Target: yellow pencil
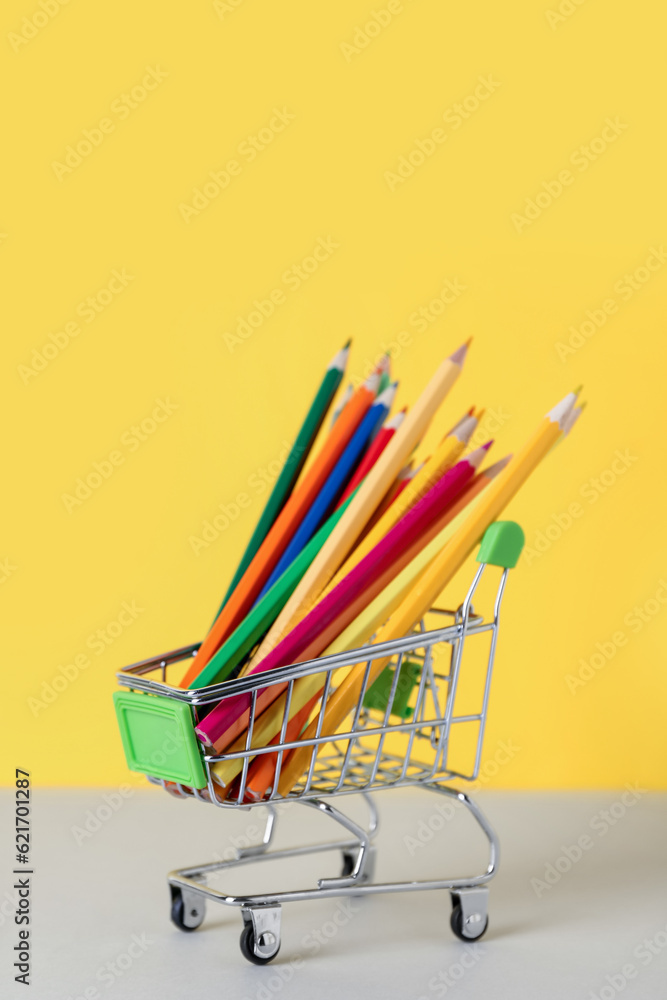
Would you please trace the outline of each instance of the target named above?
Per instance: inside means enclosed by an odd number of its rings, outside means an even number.
[[[487,527],[494,521],[558,438],[576,399],[576,394],[570,393],[547,414],[532,437],[485,493],[468,518],[427,568],[376,636],[377,644],[404,636],[433,604],[440,593],[479,541]],[[333,734],[356,704],[361,694],[365,669],[354,668],[331,696],[325,710],[321,734]],[[292,752],[281,774],[279,789],[281,795],[287,794],[309,764],[312,748],[304,747]],[[389,662],[389,658],[372,661],[368,677],[368,687]],[[316,717],[304,733],[305,740],[316,734],[317,721]]]
[[[481,502],[482,496],[477,494],[414,558],[328,647],[322,655],[328,655],[354,649],[360,646],[371,638],[378,627],[386,621],[426,568],[471,514],[472,510]],[[509,463],[512,456],[508,456],[481,472],[477,478],[490,483]]]
[[[444,473],[458,461],[477,425],[475,416],[466,416],[450,433],[418,471],[410,482],[355,548],[330,582],[321,596],[325,596],[370,551],[420,498],[425,495]]]
[[[352,548],[364,527],[428,427],[435,413],[461,372],[468,348],[469,340],[441,364],[394,436],[366,477],[345,513],[311,565],[265,638],[250,665],[251,671],[310,609]]]

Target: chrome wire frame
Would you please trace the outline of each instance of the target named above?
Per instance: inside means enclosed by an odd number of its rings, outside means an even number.
[[[502,572],[495,600],[492,620],[486,621],[473,611],[472,600],[486,566],[481,564],[464,601],[456,612],[435,608],[428,614],[451,619],[451,624],[427,631],[423,620],[416,631],[404,637],[205,687],[189,690],[169,685],[165,680],[169,666],[197,654],[198,643],[132,665],[117,674],[121,686],[189,703],[195,727],[213,705],[230,699],[247,706],[248,725],[244,748],[217,753],[213,747],[202,747],[207,779],[207,789],[194,789],[152,778],[178,797],[195,796],[227,809],[255,804],[246,796],[248,769],[252,760],[266,753],[277,754],[276,776],[266,802],[349,794],[396,786],[448,782],[455,778],[472,781],[478,777],[501,607],[508,570]],[[466,640],[484,633],[491,633],[481,705],[476,713],[456,713],[456,697]],[[295,682],[313,674],[321,675],[319,714],[315,735],[285,740]],[[335,734],[322,732],[324,711],[342,678],[352,667],[362,678],[361,690],[354,712]],[[286,692],[279,742],[252,745],[258,695],[274,685],[276,697]],[[393,674],[386,709],[382,715],[364,705],[373,661],[389,659]],[[406,659],[419,666],[419,680],[410,719],[393,717],[391,711]],[[453,726],[477,725],[474,759],[469,769],[454,768],[448,761]],[[286,755],[293,749],[306,747],[311,750],[309,767],[286,797],[278,792],[278,781]],[[241,761],[240,777],[223,800],[212,769],[216,763],[236,759]],[[439,671],[434,659],[434,648],[445,644],[450,648],[448,672]],[[385,749],[388,736],[404,735],[405,751],[400,753]],[[159,671],[160,681],[148,676]]]
[[[473,611],[472,601],[486,566],[481,564],[463,602],[455,613],[434,607],[428,614],[449,620],[443,627],[427,630],[423,620],[414,632],[401,638],[197,689],[184,689],[167,684],[168,667],[196,655],[198,643],[131,665],[116,675],[124,688],[186,702],[191,706],[195,727],[214,703],[242,696],[249,700],[248,729],[244,749],[219,753],[207,747],[202,754],[207,776],[207,788],[194,789],[152,776],[147,779],[179,798],[197,798],[227,809],[262,806],[268,810],[265,832],[259,844],[237,851],[234,858],[171,872],[169,880],[173,895],[180,892],[191,921],[189,930],[202,922],[204,897],[241,908],[245,925],[252,923],[257,941],[279,938],[279,904],[315,896],[447,888],[464,914],[464,936],[475,939],[486,927],[473,922],[486,920],[486,884],[496,871],[499,847],[496,835],[480,808],[468,795],[448,785],[453,780],[475,781],[479,771],[500,612],[508,571],[503,569],[494,603],[493,618],[487,621]],[[415,785],[456,800],[470,813],[489,843],[486,869],[474,876],[417,882],[373,883],[374,839],[379,821],[369,791]],[[320,879],[317,888],[250,896],[233,896],[206,885],[209,874],[254,861],[289,857],[337,849],[350,860],[341,877]],[[277,816],[276,807],[296,800],[325,814],[352,835],[347,839],[277,851],[270,849]],[[467,640],[484,633],[491,633],[481,704],[477,713],[456,713],[456,697]],[[300,678],[321,673],[319,719],[314,736],[285,741],[285,735],[294,686]],[[252,746],[258,694],[271,685],[276,685],[276,694],[287,693],[278,743]],[[336,734],[322,733],[324,711],[342,678],[353,668],[364,677],[355,709]],[[277,753],[277,774],[268,797],[253,803],[246,796],[249,763],[263,753]],[[386,708],[382,714],[364,705],[373,661],[389,658],[394,672]],[[405,660],[419,665],[419,680],[412,694],[412,717],[398,720],[390,714]],[[456,769],[448,763],[453,728],[468,724],[478,726],[472,763],[468,769]],[[311,748],[311,759],[307,770],[287,795],[278,793],[278,778],[288,751],[301,747]],[[330,803],[331,797],[361,793],[371,813],[367,828],[362,827]],[[212,768],[218,761],[240,759],[243,765],[231,793],[222,801]],[[449,664],[444,674],[435,663],[434,649],[443,643],[449,647]],[[402,753],[387,749],[387,737],[401,734],[406,742]],[[261,958],[261,943],[254,946]]]

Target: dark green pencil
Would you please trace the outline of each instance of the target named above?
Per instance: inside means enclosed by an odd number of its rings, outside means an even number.
[[[350,342],[349,340],[330,362],[296,439],[272,491],[215,617],[215,621],[261,545],[291,492],[343,377],[349,353]]]

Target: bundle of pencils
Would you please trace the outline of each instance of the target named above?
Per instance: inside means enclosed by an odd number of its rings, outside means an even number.
[[[333,405],[348,363],[349,342],[331,361],[210,629],[180,685],[195,688],[355,648],[371,640],[386,641],[410,632],[542,458],[572,427],[584,407],[576,404],[578,393],[570,393],[548,413],[519,453],[485,465],[492,440],[473,448],[470,444],[483,412],[471,407],[442,439],[434,452],[414,469],[414,453],[465,365],[469,341],[443,361],[413,406],[390,415],[398,384],[391,381],[389,357],[355,390],[349,387]],[[361,695],[363,671],[351,670],[319,712],[323,675],[311,674],[294,682],[285,726],[286,682],[257,689],[252,744],[253,748],[315,735],[334,735]],[[203,744],[219,753],[245,750],[251,705],[249,694],[224,698],[200,721],[196,731]],[[248,771],[248,799],[261,799],[274,785],[277,753],[257,754]],[[286,795],[309,765],[309,747],[289,751],[280,769],[279,792]],[[213,766],[214,777],[224,796],[243,767],[241,758],[224,759]],[[371,684],[387,663],[373,661],[367,684]],[[328,432],[323,431],[328,410],[333,410]]]

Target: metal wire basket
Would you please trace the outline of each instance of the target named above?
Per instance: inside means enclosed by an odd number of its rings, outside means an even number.
[[[474,781],[479,772],[501,605],[509,568],[516,565],[523,543],[523,532],[514,522],[497,522],[486,531],[478,557],[479,565],[465,599],[455,612],[434,608],[414,632],[401,638],[189,691],[168,683],[169,668],[197,654],[198,643],[132,665],[116,674],[123,691],[115,693],[116,708],[128,765],[178,798],[197,798],[224,809],[263,806],[269,811],[262,843],[237,852],[236,858],[175,871],[168,876],[172,898],[172,919],[182,930],[193,930],[203,922],[205,898],[241,908],[244,924],[240,949],[249,960],[262,965],[275,957],[280,946],[280,904],[320,896],[443,888],[452,893],[452,930],[463,940],[476,940],[487,929],[487,884],[496,871],[498,847],[495,833],[476,803],[468,795],[451,787],[451,780]],[[485,871],[473,877],[416,882],[378,884],[373,882],[374,839],[379,821],[370,791],[416,785],[455,798],[466,807],[488,840],[489,858]],[[231,896],[206,884],[207,876],[238,864],[336,849],[343,853],[341,877],[320,879],[316,888],[248,896]],[[279,851],[269,850],[276,823],[276,804],[286,799],[316,808],[343,826],[353,838]],[[246,707],[247,731],[240,747],[217,752],[200,744],[194,729],[212,705],[232,699]],[[489,635],[476,710],[459,711],[456,706],[464,652],[473,636]],[[312,677],[319,693],[316,733],[285,740],[297,681]],[[324,711],[343,677],[352,670],[361,675],[361,692],[353,712],[335,733],[322,732]],[[268,753],[275,755],[275,776],[264,798],[254,802],[247,797],[250,762]],[[491,615],[486,619],[474,611],[472,602],[484,571],[489,564],[502,568]],[[279,792],[279,778],[287,755],[298,748],[309,749],[309,767],[286,795]],[[257,739],[268,690],[270,699],[283,698],[282,718],[278,740]],[[362,793],[371,813],[366,829],[331,804],[332,797]],[[465,728],[471,731],[467,767],[452,761],[453,734]],[[368,684],[373,663],[390,660],[374,684]],[[222,787],[215,773],[222,762],[234,778]]]

